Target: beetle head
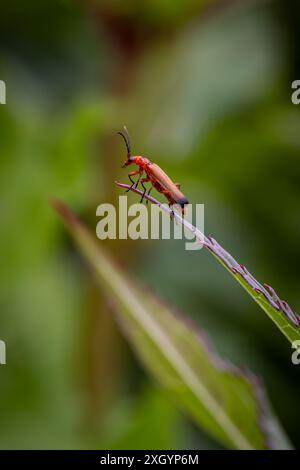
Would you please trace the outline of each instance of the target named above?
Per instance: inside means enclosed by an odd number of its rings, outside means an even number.
[[[134,162],[133,157],[130,157],[123,163],[122,168],[123,168],[133,163]]]

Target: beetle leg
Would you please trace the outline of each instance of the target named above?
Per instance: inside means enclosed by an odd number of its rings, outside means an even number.
[[[138,185],[141,179],[142,174],[143,176],[143,171],[142,168],[139,172],[138,170],[139,176],[136,183],[134,187],[137,188]]]
[[[139,174],[140,174],[139,170],[134,170],[136,171],[131,171],[128,175],[129,178],[132,184],[131,184],[130,188],[129,188],[124,192],[127,192],[131,190],[135,184],[135,182],[132,178],[132,176]]]
[[[151,190],[152,192],[153,187],[154,186],[151,186],[147,194],[149,197]],[[147,205],[149,203],[149,199],[147,199],[146,202]]]
[[[143,183],[146,182],[150,181],[149,180],[149,179],[147,176],[146,178],[142,178],[141,180],[141,184],[144,190],[140,203],[142,203],[146,192],[147,190],[147,189],[144,185]]]
[[[168,204],[170,209],[171,209],[171,213],[170,215],[171,219],[175,221],[176,225],[178,225],[178,222],[173,209],[173,205],[174,204],[170,203]]]
[[[174,212],[173,207],[173,206],[170,202],[168,205],[171,210],[171,212],[170,216],[173,221],[175,219],[176,221]]]

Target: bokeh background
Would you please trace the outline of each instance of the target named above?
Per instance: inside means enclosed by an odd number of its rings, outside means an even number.
[[[291,103],[291,81],[300,78],[299,5],[294,1],[115,0],[43,0],[11,1],[1,4],[0,51],[0,77],[7,84],[7,105],[0,105],[0,208],[1,212],[0,259],[1,296],[0,337],[7,345],[7,365],[0,367],[0,448],[199,448],[220,448],[189,420],[142,369],[115,324],[112,314],[48,202],[53,195],[66,201],[95,231],[97,204],[116,201],[120,192],[114,185],[115,178],[127,182],[127,172],[119,168],[125,157],[124,145],[114,132],[126,124],[132,135],[135,151],[156,160],[181,185],[191,201],[205,204],[205,229],[261,280],[270,284],[299,312],[300,252],[299,245],[300,161],[300,109]],[[107,246],[141,285],[150,287],[196,320],[209,333],[218,353],[238,365],[250,368],[264,379],[272,406],[295,447],[300,447],[299,367],[291,365],[291,346],[261,310],[207,252],[185,252],[183,241],[127,241],[110,241]]]

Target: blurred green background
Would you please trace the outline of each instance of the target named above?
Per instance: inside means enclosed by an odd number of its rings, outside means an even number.
[[[1,5],[0,54],[0,78],[7,83],[7,105],[0,105],[1,285],[0,339],[7,343],[7,365],[0,367],[0,448],[199,448],[219,448],[218,444],[193,425],[143,371],[117,329],[109,309],[50,206],[49,199],[55,195],[70,204],[95,231],[97,204],[116,201],[120,191],[112,184],[116,178],[127,183],[127,171],[120,168],[126,149],[114,132],[126,124],[131,133],[136,153],[145,155],[158,162],[183,189],[192,203],[205,203],[205,229],[262,281],[270,283],[295,310],[300,311],[299,283],[300,123],[299,108],[291,103],[291,81],[300,78],[299,5],[292,1],[126,0],[90,0],[78,2],[69,0],[12,0]],[[159,295],[192,316],[210,335],[218,352],[238,365],[250,368],[263,378],[273,407],[296,448],[300,446],[299,369],[291,363],[291,346],[260,309],[206,251],[185,252],[183,241],[128,241],[107,242],[107,246],[141,284],[153,288]]]

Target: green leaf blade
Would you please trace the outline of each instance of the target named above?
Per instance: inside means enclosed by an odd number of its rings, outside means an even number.
[[[216,240],[211,237],[206,237],[201,231],[191,224],[185,219],[175,212],[174,215],[177,221],[193,234],[203,246],[211,252],[215,257],[230,273],[235,279],[267,314],[287,339],[292,343],[296,340],[300,339],[300,321],[298,316],[290,307],[287,303],[280,300],[274,289],[270,292],[266,287],[270,288],[271,286],[262,285],[247,269],[245,272],[245,266],[239,264],[230,253],[225,250]],[[163,205],[152,196],[146,194],[145,198],[158,205],[162,210],[170,215],[172,210]],[[143,194],[138,188],[132,188],[127,184],[116,182],[117,186],[128,189],[141,195]]]
[[[297,340],[300,340],[300,327],[293,324],[287,317],[282,310],[278,310],[273,307],[268,301],[263,294],[257,292],[246,282],[244,278],[237,273],[233,273],[217,254],[213,253],[216,258],[230,273],[254,300],[265,312],[268,316],[275,324],[286,338],[292,343]]]
[[[278,426],[271,424],[270,418],[272,418],[261,388],[254,377],[239,370],[221,360],[211,349],[195,327],[187,323],[186,319],[173,313],[168,307],[151,294],[142,290],[123,273],[97,241],[75,217],[69,209],[59,203],[55,203],[56,208],[63,218],[82,253],[92,267],[106,295],[113,306],[126,334],[141,360],[154,376],[192,417],[197,423],[226,447],[241,449],[267,449],[275,446],[273,436],[276,430],[277,441],[276,446],[288,448],[289,444]]]

